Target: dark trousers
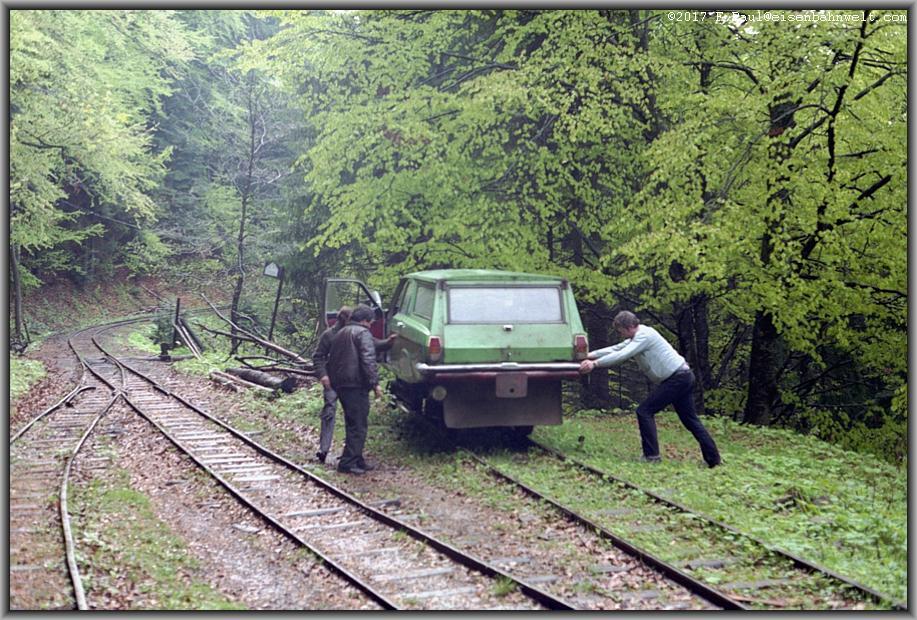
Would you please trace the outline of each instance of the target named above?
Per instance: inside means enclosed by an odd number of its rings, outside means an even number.
[[[344,411],[345,425],[345,443],[343,451],[338,463],[338,467],[343,468],[360,467],[363,463],[363,451],[367,435],[369,407],[369,395],[366,388],[342,388],[336,390],[340,402]]]
[[[330,451],[332,443],[338,397],[337,393],[331,388],[323,388],[324,405],[320,414],[321,425],[320,430],[320,438],[319,451],[326,454]]]
[[[696,414],[693,396],[693,388],[695,381],[693,371],[687,370],[677,372],[654,388],[650,394],[637,408],[637,415],[644,457],[659,457],[655,414],[671,403],[677,413],[681,422],[693,435],[700,445],[703,457],[708,465],[720,464],[720,457],[715,443]]]

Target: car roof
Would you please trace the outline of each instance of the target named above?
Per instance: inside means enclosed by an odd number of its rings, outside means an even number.
[[[563,281],[565,279],[558,276],[496,270],[478,269],[439,269],[410,273],[405,277],[431,282],[445,281],[446,283],[459,282],[494,282],[498,283],[517,282],[534,282],[555,284]]]

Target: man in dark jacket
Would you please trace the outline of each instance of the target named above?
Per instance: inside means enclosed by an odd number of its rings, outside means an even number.
[[[352,312],[349,323],[334,335],[331,341],[326,367],[332,390],[336,392],[344,410],[345,422],[345,446],[337,467],[338,471],[347,473],[360,474],[371,468],[364,460],[363,453],[368,427],[369,401],[368,392],[373,390],[378,398],[382,398],[382,391],[378,381],[378,370],[374,343],[369,327],[374,317],[373,309],[360,303]]]
[[[352,310],[347,306],[342,306],[338,312],[335,324],[322,333],[312,357],[315,367],[316,375],[323,387],[324,405],[320,414],[321,425],[320,429],[319,448],[315,458],[320,462],[324,463],[331,448],[335,423],[335,418],[338,396],[331,384],[327,369],[328,358],[333,337],[346,325],[351,316]],[[392,334],[386,339],[373,339],[376,352],[386,351],[392,347],[396,334]]]

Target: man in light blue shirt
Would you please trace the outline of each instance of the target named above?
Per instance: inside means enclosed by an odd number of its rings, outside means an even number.
[[[590,352],[587,359],[582,362],[580,372],[588,375],[595,367],[606,368],[634,358],[643,372],[656,385],[646,399],[636,408],[641,437],[644,461],[660,461],[660,456],[654,415],[669,404],[673,405],[682,423],[697,439],[705,461],[710,468],[720,464],[720,457],[715,443],[696,414],[693,396],[694,375],[684,358],[653,328],[639,323],[639,319],[632,312],[623,311],[614,316],[613,326],[625,340],[615,345]]]

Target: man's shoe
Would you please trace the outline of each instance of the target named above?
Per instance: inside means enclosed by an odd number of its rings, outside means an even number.
[[[325,452],[321,452],[321,451],[316,453],[316,460],[321,463],[325,463],[326,461],[327,453]]]
[[[710,468],[714,468],[720,465],[721,465],[721,461],[717,460],[719,461],[717,461],[713,463],[707,463],[707,466]]]
[[[357,475],[362,475],[366,473],[366,470],[360,467],[356,466],[348,467],[344,467],[338,466],[337,471],[341,473],[347,473]]]
[[[645,456],[645,455],[640,457],[640,462],[647,463],[661,463],[661,456]]]
[[[358,466],[366,471],[371,471],[375,469],[376,469],[376,465],[362,460]]]

